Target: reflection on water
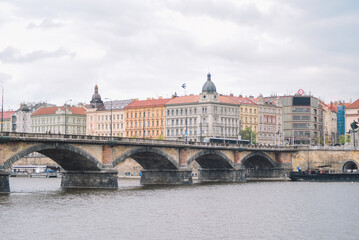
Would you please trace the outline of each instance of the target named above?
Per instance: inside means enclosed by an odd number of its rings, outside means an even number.
[[[270,182],[260,182],[229,184],[195,184],[191,186],[160,186],[144,187],[140,185],[138,179],[119,179],[119,190],[64,190],[60,188],[60,179],[32,178],[10,178],[11,195],[0,196],[1,239],[164,239],[286,239],[290,238],[301,239],[357,239],[359,234],[356,222],[359,216],[357,202],[359,198],[358,183]]]

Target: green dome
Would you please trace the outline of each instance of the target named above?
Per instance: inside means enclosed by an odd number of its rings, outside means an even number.
[[[212,74],[208,73],[207,78],[207,80],[205,84],[203,85],[202,92],[207,92],[209,93],[214,92],[212,93],[216,92],[216,88],[214,84],[211,80],[211,75]]]

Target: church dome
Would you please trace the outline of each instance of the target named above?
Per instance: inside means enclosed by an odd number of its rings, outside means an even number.
[[[211,75],[209,72],[207,75],[207,80],[205,84],[203,85],[202,92],[205,92],[212,93],[216,92],[216,88],[214,84],[211,80]]]
[[[101,97],[99,93],[98,92],[98,87],[99,86],[95,85],[95,90],[93,95],[92,96],[92,100],[90,102],[92,108],[97,108],[101,105],[103,104],[103,100],[102,102]]]
[[[102,102],[100,94],[98,92],[98,87],[99,86],[95,85],[95,91],[93,95],[92,94],[92,98],[91,102]]]

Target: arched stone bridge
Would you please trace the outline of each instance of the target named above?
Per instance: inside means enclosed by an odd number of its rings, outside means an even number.
[[[292,162],[305,164],[305,151],[299,148],[291,147],[256,147],[233,145],[224,145],[204,143],[188,143],[173,141],[167,141],[129,138],[113,138],[97,136],[42,134],[20,133],[0,133],[0,192],[9,192],[9,170],[13,164],[21,158],[33,152],[38,152],[50,158],[58,164],[65,170],[61,182],[62,187],[101,188],[117,188],[117,171],[113,168],[127,158],[132,158],[142,166],[141,183],[145,185],[152,184],[192,184],[192,178],[191,163],[195,161],[200,165],[199,176],[199,181],[217,181],[236,182],[245,181],[246,177],[281,177],[292,170]],[[351,159],[358,157],[356,156],[350,155]]]

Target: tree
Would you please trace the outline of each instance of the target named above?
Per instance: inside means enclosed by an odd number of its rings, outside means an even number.
[[[157,138],[157,140],[164,140],[164,137],[161,135],[160,134]]]
[[[339,138],[339,143],[342,145],[344,145],[347,141],[349,144],[350,140],[350,136],[349,135],[345,136],[346,135],[340,135]]]
[[[252,128],[247,126],[245,130],[241,130],[241,136],[242,140],[247,140],[251,141],[251,134],[252,136],[252,143],[255,144],[256,144],[256,133],[252,131]]]

